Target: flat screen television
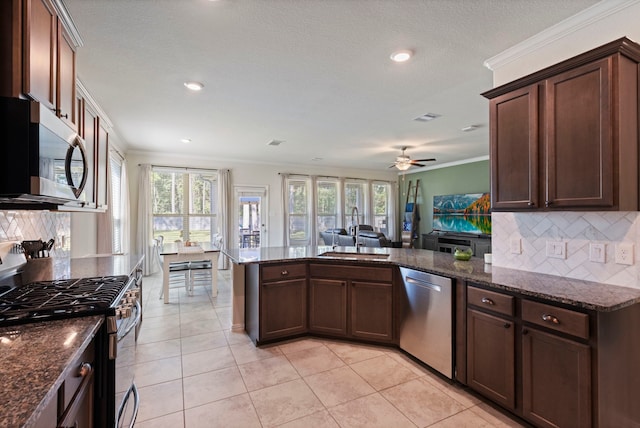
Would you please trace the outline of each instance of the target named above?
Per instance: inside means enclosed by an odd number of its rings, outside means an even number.
[[[459,194],[434,196],[433,205],[433,227],[434,231],[466,233],[487,235],[491,235],[491,218],[490,193],[471,193],[469,194]]]

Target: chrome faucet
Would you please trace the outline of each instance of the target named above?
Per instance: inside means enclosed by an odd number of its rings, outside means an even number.
[[[351,216],[351,223],[353,226],[354,220],[354,211],[355,213],[355,227],[354,232],[356,251],[359,252],[360,247],[358,242],[359,220],[359,216],[358,209],[355,205],[352,209]]]

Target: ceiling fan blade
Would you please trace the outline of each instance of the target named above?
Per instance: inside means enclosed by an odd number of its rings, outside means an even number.
[[[392,168],[396,167],[396,166],[395,162],[394,164],[388,167],[388,168]]]
[[[426,165],[418,163],[416,163],[412,162],[411,165],[414,166],[421,167],[425,167]]]
[[[426,159],[413,159],[412,162],[414,161],[417,162],[423,162],[432,161],[436,161],[436,159],[434,158],[430,158]]]

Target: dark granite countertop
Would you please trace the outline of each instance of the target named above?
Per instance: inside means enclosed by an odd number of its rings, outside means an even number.
[[[129,276],[133,273],[137,266],[141,264],[144,258],[142,255],[130,254],[132,255],[112,255],[96,256],[77,258],[44,258],[27,261],[22,269],[23,273],[22,275],[23,283],[46,280],[108,276]]]
[[[102,316],[85,317],[0,328],[0,377],[2,384],[0,391],[0,426],[10,428],[34,426],[40,414],[51,400],[55,399],[57,390],[67,375],[76,368],[71,365],[82,353],[91,342],[104,320]]]
[[[473,258],[469,261],[456,261],[451,254],[418,249],[382,248],[362,248],[361,252],[379,254],[379,258],[366,260],[358,259],[356,255],[341,257],[326,257],[321,254],[333,250],[330,246],[308,247],[280,247],[249,249],[231,249],[222,251],[235,263],[240,264],[278,262],[311,259],[355,262],[398,265],[422,271],[465,280],[490,287],[586,309],[604,312],[617,310],[640,302],[640,289],[613,285],[498,267],[484,263],[483,259]],[[336,247],[335,252],[355,253],[355,247]]]

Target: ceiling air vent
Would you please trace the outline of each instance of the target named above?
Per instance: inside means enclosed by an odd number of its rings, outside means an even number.
[[[427,113],[414,119],[416,121],[427,122],[435,119],[441,116],[439,114],[431,113]]]
[[[267,144],[267,145],[272,146],[278,146],[284,142],[284,140],[279,140],[271,139]]]

